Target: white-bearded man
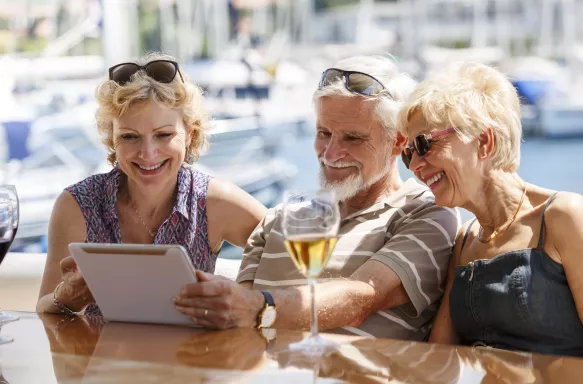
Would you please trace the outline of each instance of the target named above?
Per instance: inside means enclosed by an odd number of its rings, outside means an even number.
[[[316,288],[319,329],[367,336],[420,340],[426,339],[444,287],[453,244],[459,225],[458,211],[436,206],[430,189],[412,179],[402,181],[396,162],[408,141],[396,131],[396,117],[403,102],[416,85],[415,80],[400,72],[391,59],[374,56],[359,56],[342,60],[324,72],[314,99],[317,116],[317,129],[313,147],[320,163],[320,186],[334,189],[338,197],[341,215],[338,242]],[[286,251],[283,240],[281,205],[270,210],[252,234],[247,244],[237,279],[237,283],[198,272],[200,283],[188,285],[177,299],[177,307],[199,325],[214,328],[253,326],[306,330],[310,328],[310,291],[306,280],[298,271]],[[277,312],[276,320],[265,320],[265,311]]]

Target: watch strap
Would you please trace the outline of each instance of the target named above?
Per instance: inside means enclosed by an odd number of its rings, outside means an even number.
[[[275,307],[275,302],[272,296],[269,292],[265,291],[261,290],[263,291],[260,291],[263,295],[265,299],[265,301],[268,306]]]
[[[265,313],[267,309],[271,307],[275,310],[275,304],[274,300],[272,296],[269,292],[265,291],[260,291],[260,292],[264,297],[265,303],[263,307],[258,314],[255,327],[258,328],[262,328],[262,320]]]

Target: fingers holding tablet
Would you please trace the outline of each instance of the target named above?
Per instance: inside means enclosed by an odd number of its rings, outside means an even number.
[[[263,304],[264,300],[263,295],[259,292],[246,289],[233,281],[197,271],[198,282],[193,284],[186,284],[179,295],[174,298],[177,310],[189,317],[195,323],[200,326],[216,329],[224,329],[236,327],[251,327],[255,326],[257,315]]]
[[[69,308],[75,311],[79,311],[86,307],[89,304],[94,302],[94,298],[83,277],[77,267],[75,260],[70,256],[63,259],[60,264],[63,283],[55,291],[55,296],[58,300]]]

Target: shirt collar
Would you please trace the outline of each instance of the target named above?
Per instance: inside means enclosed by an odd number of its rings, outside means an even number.
[[[118,218],[116,207],[117,197],[117,193],[119,188],[121,172],[119,168],[115,167],[108,173],[105,184],[106,184],[105,193],[105,209],[109,214],[109,216],[117,220]]]
[[[426,192],[430,192],[429,188],[425,185],[419,183],[412,177],[405,181],[401,187],[395,192],[386,197],[383,202],[388,205],[395,208],[401,208],[406,204],[408,199],[416,197]]]
[[[419,183],[413,177],[407,179],[399,189],[378,202],[369,207],[354,213],[342,219],[347,220],[370,213],[383,209],[385,206],[389,206],[393,208],[400,208],[404,206],[409,198],[413,198],[429,191],[428,187]]]
[[[188,172],[185,168],[187,166],[181,166],[178,172],[177,193],[175,206],[174,210],[180,213],[184,218],[189,219],[188,204],[188,199],[190,187],[193,182],[192,172]]]

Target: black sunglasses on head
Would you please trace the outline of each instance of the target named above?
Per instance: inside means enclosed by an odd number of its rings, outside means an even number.
[[[392,99],[392,96],[379,80],[372,76],[363,72],[351,71],[347,71],[335,68],[329,68],[323,72],[319,85],[319,89],[332,84],[340,80],[344,80],[344,84],[347,90],[356,93],[367,96],[376,96],[385,91]]]
[[[427,154],[436,138],[442,136],[455,132],[455,128],[450,128],[443,130],[434,132],[426,134],[423,134],[416,136],[411,145],[406,146],[401,155],[402,161],[408,169],[414,152],[420,157],[421,157]]]
[[[142,66],[135,63],[121,63],[109,68],[109,79],[112,80],[121,85],[131,81],[131,76],[143,69],[149,77],[160,83],[168,83],[172,82],[178,73],[182,82],[185,82],[179,70],[177,62],[169,60],[153,60]]]

